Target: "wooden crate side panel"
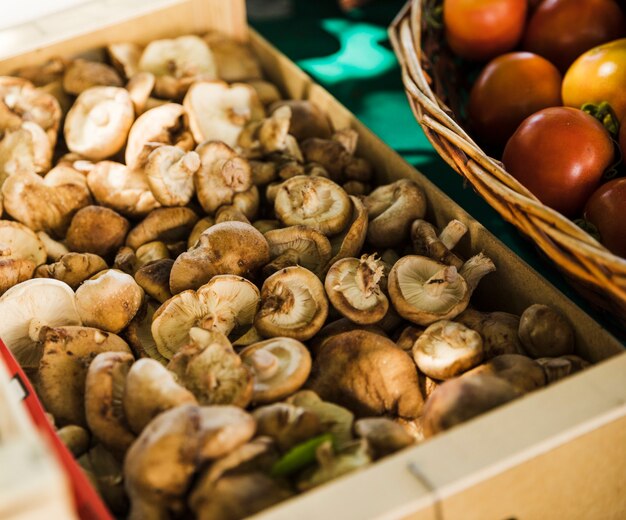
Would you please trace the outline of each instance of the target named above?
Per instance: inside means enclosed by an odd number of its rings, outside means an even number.
[[[86,5],[91,8],[82,12],[73,8],[70,12],[56,14],[23,27],[25,31],[29,29],[33,32],[27,42],[16,41],[14,48],[9,44],[5,45],[0,54],[0,74],[7,74],[19,67],[41,63],[54,56],[72,57],[88,51],[101,48],[110,43],[131,41],[142,44],[154,39],[171,37],[191,33],[202,33],[212,29],[227,33],[238,39],[244,39],[248,36],[244,0],[156,0],[152,3],[142,0],[138,2],[114,2],[117,6],[110,6],[110,2],[98,2]]]
[[[466,256],[482,251],[487,251],[497,267],[497,272],[491,274],[479,285],[474,301],[487,310],[503,310],[519,314],[532,303],[544,303],[560,309],[572,322],[576,331],[578,351],[583,357],[592,361],[598,361],[625,351],[620,343],[605,330],[508,249],[495,237],[444,193],[406,162],[356,119],[354,115],[285,56],[280,53],[255,32],[251,30],[251,42],[270,80],[278,84],[286,96],[298,99],[310,99],[327,112],[336,128],[352,127],[359,132],[359,146],[358,153],[372,163],[382,181],[388,182],[402,178],[411,178],[425,190],[429,204],[429,217],[437,226],[443,226],[450,220],[456,218],[468,224],[469,232],[459,245],[459,250]]]

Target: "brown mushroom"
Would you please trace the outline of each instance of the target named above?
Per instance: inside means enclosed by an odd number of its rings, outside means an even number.
[[[66,243],[70,250],[83,253],[91,253],[103,257],[107,257],[122,246],[130,226],[128,220],[109,208],[91,205],[80,209],[73,217],[67,232]]]
[[[473,309],[467,309],[455,318],[455,320],[480,333],[483,339],[483,348],[486,360],[504,354],[524,354],[524,350],[518,336],[518,330],[520,318],[516,315],[503,312],[497,312],[483,313]]]
[[[151,328],[154,315],[159,307],[159,303],[151,299],[147,299],[128,325],[124,332],[124,336],[137,358],[150,358],[155,360],[163,365],[167,364],[169,360],[159,353],[156,343],[152,335]]]
[[[527,308],[521,315],[518,333],[524,349],[531,357],[556,357],[574,353],[575,343],[575,337],[573,327],[567,318],[557,310],[546,305],[534,304]]]
[[[282,106],[288,106],[292,113],[289,133],[295,137],[299,141],[314,137],[324,139],[329,139],[332,134],[332,126],[330,121],[326,114],[318,106],[311,102],[306,100],[281,100],[271,105],[268,112],[272,113]]]
[[[294,446],[321,433],[323,427],[318,416],[313,412],[287,403],[275,403],[270,405],[257,408],[251,413],[257,424],[257,435],[265,435],[272,438],[282,452],[286,452]]]
[[[258,61],[250,48],[246,43],[238,41],[230,37],[218,32],[210,32],[203,37],[213,54],[217,71],[218,78],[230,83],[251,79],[257,79],[262,77],[262,72]]]
[[[405,448],[413,444],[414,440],[412,436],[408,434],[403,427],[388,418],[380,417],[375,418],[363,418],[355,422],[354,427],[356,435],[367,440],[369,445],[374,453],[376,458],[380,458]]]
[[[271,262],[264,267],[263,272],[268,276],[288,266],[299,265],[319,275],[325,267],[331,255],[331,248],[329,240],[321,232],[307,226],[299,225],[267,231],[264,235],[269,245]]]
[[[309,348],[314,355],[316,355],[322,350],[329,339],[336,335],[354,330],[362,330],[387,337],[387,334],[378,325],[360,325],[346,318],[341,318],[326,325],[314,336],[308,344]]]
[[[414,363],[405,352],[397,348],[392,341],[376,334],[357,330],[335,336],[328,341],[315,360],[308,386],[323,399],[332,401],[347,407],[359,417],[385,414],[389,414],[407,418],[414,418],[420,416],[423,405],[423,398],[419,390],[418,374]],[[394,385],[389,385],[389,381],[394,381]]]
[[[39,266],[33,275],[38,278],[51,278],[62,281],[69,285],[72,289],[76,290],[80,285],[83,282],[99,272],[107,269],[107,265],[104,259],[97,255],[89,253],[67,253],[59,258],[59,260],[51,264]]]
[[[547,383],[546,373],[541,365],[533,360],[523,355],[515,354],[504,354],[495,357],[467,372],[462,376],[465,377],[474,374],[489,374],[503,379],[512,385],[521,394],[531,392],[546,385]]]
[[[183,206],[189,203],[194,193],[193,177],[200,167],[200,158],[198,154],[192,151],[186,153],[178,147],[167,145],[158,147],[149,154],[144,169],[150,189],[158,202],[165,206]]]
[[[199,218],[194,211],[185,207],[173,207],[171,208],[161,208],[153,211],[143,220],[129,232],[126,238],[126,244],[132,248],[137,249],[142,245],[154,241],[162,241],[168,243],[186,239],[189,233]]]
[[[123,87],[122,80],[114,68],[102,63],[80,59],[76,59],[69,64],[63,76],[63,87],[66,92],[74,95],[78,95],[89,88],[97,86],[102,86]]]

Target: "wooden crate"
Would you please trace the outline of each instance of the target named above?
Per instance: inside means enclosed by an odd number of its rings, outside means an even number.
[[[460,246],[465,252],[482,250],[492,258],[498,269],[481,284],[475,297],[486,310],[503,310],[519,313],[532,302],[552,305],[569,316],[575,327],[579,354],[599,365],[559,383],[515,401],[411,449],[407,449],[368,468],[346,476],[257,515],[266,520],[401,518],[427,519],[588,518],[626,518],[626,355],[621,344],[515,255],[454,202],[359,123],[348,110],[260,36],[246,26],[243,0],[139,0],[128,5],[120,0],[100,0],[84,11],[84,24],[74,11],[70,30],[63,15],[39,21],[40,35],[0,51],[0,73],[7,73],[19,66],[37,63],[55,55],[74,56],[115,41],[145,42],[155,38],[218,29],[240,38],[248,38],[261,61],[268,78],[277,83],[288,97],[310,99],[327,111],[337,128],[352,127],[360,134],[359,153],[373,163],[381,180],[389,181],[404,177],[413,179],[425,190],[429,203],[429,218],[440,226],[455,217],[468,225],[469,233]],[[92,19],[99,12],[96,4],[116,5],[118,10],[107,18],[107,25]]]

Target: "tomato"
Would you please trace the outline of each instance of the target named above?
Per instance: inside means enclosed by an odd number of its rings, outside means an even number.
[[[443,17],[446,39],[453,52],[462,57],[474,60],[487,60],[514,48],[520,40],[523,32],[527,8],[527,0],[443,0]]]
[[[598,103],[605,101],[609,103],[620,121],[626,116],[626,39],[620,39],[591,49],[578,58],[570,67],[564,77],[562,87],[562,99],[564,105],[580,108],[585,103]]]
[[[472,88],[468,106],[468,112],[473,129],[484,142],[497,145],[504,145],[523,120],[540,109],[561,105],[561,75],[557,68],[544,58],[528,52],[515,52],[502,55],[494,59],[483,69]]]
[[[537,8],[529,20],[523,39],[523,49],[541,55],[553,63],[563,72],[584,52],[603,43],[626,36],[626,20],[618,4],[613,0],[544,0]]]
[[[601,241],[605,247],[615,254],[626,258],[626,178],[618,178],[605,183],[594,192],[586,204],[584,213],[585,219],[591,222],[598,229]]]
[[[605,170],[611,165],[614,156],[613,145],[608,131],[593,117],[580,110],[566,107],[551,107],[540,111],[525,119],[507,143],[503,155],[503,162],[507,171],[523,184],[543,203],[569,217],[580,215],[587,200],[599,183]]]

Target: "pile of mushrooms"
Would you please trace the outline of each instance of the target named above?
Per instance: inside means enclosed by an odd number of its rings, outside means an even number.
[[[418,183],[407,179],[377,186],[370,162],[357,156],[358,136],[352,129],[336,130],[322,110],[306,100],[282,100],[278,89],[263,79],[259,64],[247,46],[216,34],[155,41],[144,47],[120,42],[107,48],[111,64],[59,59],[0,78],[0,185],[3,202],[0,225],[0,334],[32,379],[58,431],[114,512],[134,519],[195,517],[238,520],[452,427],[479,414],[582,369],[589,363],[577,357],[572,326],[556,309],[534,304],[520,316],[499,312],[482,312],[471,307],[472,292],[497,266],[481,252],[466,259],[454,249],[468,229],[456,219],[439,230],[425,219],[428,201]]]

